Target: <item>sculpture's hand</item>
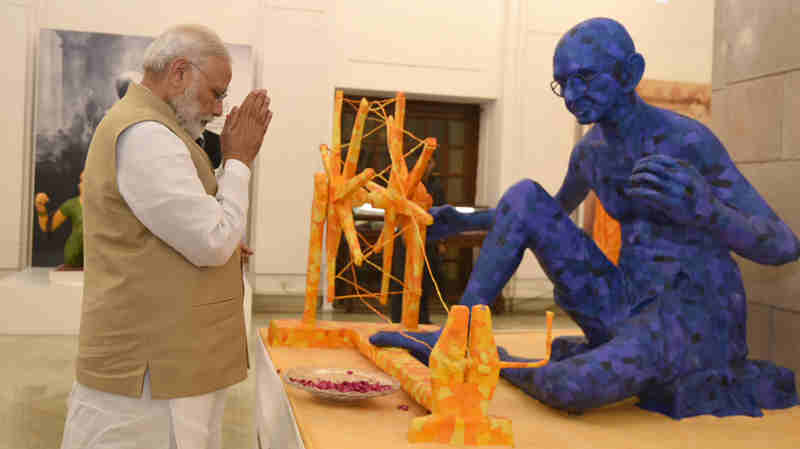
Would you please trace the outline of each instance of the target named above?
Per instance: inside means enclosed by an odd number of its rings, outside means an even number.
[[[435,222],[427,229],[427,239],[430,241],[437,241],[454,234],[456,234],[466,229],[468,224],[465,215],[459,212],[451,205],[445,203],[445,205],[433,207],[429,211]]]
[[[428,365],[429,358],[431,350],[436,344],[442,332],[442,328],[434,332],[405,332],[409,335],[416,339],[424,342],[428,344],[430,348],[419,342],[410,339],[398,332],[388,332],[382,331],[375,334],[370,337],[370,341],[373,345],[381,347],[398,347],[406,349],[417,359],[426,365]]]
[[[41,192],[36,194],[35,199],[34,205],[37,212],[41,214],[46,212],[47,214],[46,205],[49,201],[49,196],[45,193]]]
[[[699,225],[705,223],[712,214],[714,207],[714,198],[711,187],[704,177],[692,166],[686,162],[663,155],[654,155],[643,158],[636,162],[630,180],[630,185],[626,190],[627,194],[654,209],[660,211],[675,222],[680,224]]]

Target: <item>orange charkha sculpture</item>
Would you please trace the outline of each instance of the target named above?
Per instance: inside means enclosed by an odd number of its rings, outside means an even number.
[[[367,203],[384,210],[384,225],[378,241],[373,245],[369,254],[383,252],[381,292],[377,294],[362,293],[368,297],[377,297],[383,305],[387,303],[394,244],[397,235],[402,235],[407,246],[405,277],[403,281],[403,324],[410,329],[417,328],[419,304],[424,263],[424,247],[426,228],[434,221],[427,211],[432,206],[432,199],[421,180],[436,146],[436,140],[432,138],[423,139],[409,154],[422,147],[421,154],[410,173],[403,148],[404,131],[405,97],[401,92],[392,100],[395,104],[395,117],[386,115],[385,108],[388,103],[379,101],[370,103],[364,98],[359,103],[350,141],[344,146],[341,141],[341,115],[344,97],[340,90],[335,95],[333,140],[332,149],[323,144],[320,148],[324,171],[315,174],[306,287],[306,305],[302,321],[312,326],[316,318],[316,303],[319,292],[323,233],[325,238],[327,274],[327,297],[330,302],[336,299],[335,286],[338,277],[336,259],[341,237],[344,232],[353,264],[360,267],[366,260],[354,224],[353,209]],[[392,163],[388,180],[370,168],[356,174],[366,123],[371,111],[380,125],[370,130],[369,135],[384,126],[387,130],[387,143]],[[343,167],[341,157],[343,147],[347,147],[347,155]],[[373,177],[387,181],[385,187],[373,182]]]

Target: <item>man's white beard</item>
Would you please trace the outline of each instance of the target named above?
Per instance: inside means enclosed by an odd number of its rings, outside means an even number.
[[[193,82],[183,93],[168,100],[168,102],[175,111],[178,122],[189,134],[194,140],[202,137],[203,131],[208,123],[213,120],[213,116],[204,116],[199,113],[200,105],[197,99],[197,85]]]

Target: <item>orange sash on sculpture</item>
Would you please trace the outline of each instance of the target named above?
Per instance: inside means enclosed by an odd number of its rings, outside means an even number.
[[[620,224],[606,212],[598,197],[593,195],[595,213],[594,217],[592,235],[598,247],[602,250],[606,257],[616,265],[618,263],[621,246],[621,231]]]

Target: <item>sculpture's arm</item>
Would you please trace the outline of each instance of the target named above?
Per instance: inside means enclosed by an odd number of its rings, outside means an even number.
[[[49,221],[49,217],[46,205],[49,201],[49,197],[46,193],[40,192],[35,195],[34,204],[34,209],[37,213],[38,221],[39,226],[43,233],[49,232],[48,225]]]
[[[52,216],[52,221],[50,225],[50,230],[51,232],[56,230],[57,229],[66,221],[67,217],[59,210]]]
[[[571,155],[567,173],[558,192],[555,197],[567,215],[571,214],[586,197],[590,189],[590,185],[583,173],[584,172],[583,165],[586,159],[583,154],[584,148],[579,144],[573,150]]]
[[[495,208],[469,214],[459,212],[453,207],[448,205],[431,208],[430,212],[434,219],[434,224],[428,228],[428,239],[433,242],[464,231],[481,230],[486,230],[490,229],[495,219]],[[569,215],[584,200],[590,190],[589,183],[583,175],[585,159],[582,153],[585,149],[579,144],[573,149],[567,173],[556,198],[564,211]]]
[[[41,230],[46,233],[51,232],[57,229],[65,222],[67,217],[59,210],[53,215],[52,220],[49,216],[47,210],[46,205],[49,201],[48,195],[44,193],[38,193],[35,197],[34,206],[38,219],[38,223]]]
[[[429,212],[434,217],[434,223],[428,228],[427,235],[427,240],[432,242],[441,240],[448,237],[465,231],[484,230],[488,230],[491,226],[494,220],[494,208],[483,211],[479,211],[472,213],[464,213],[460,212],[453,206],[447,204],[431,208]]]
[[[39,227],[42,232],[49,232],[48,225],[50,216],[45,212],[43,213],[37,213]]]
[[[63,215],[59,209],[53,216],[51,221],[47,213],[42,214],[38,214],[38,222],[40,229],[44,232],[51,232],[57,229],[66,221],[67,217]],[[48,229],[48,224],[51,226]]]
[[[679,153],[690,155],[695,161],[689,162],[661,154],[643,158],[636,163],[627,193],[653,208],[661,211],[677,223],[704,228],[731,250],[742,256],[762,264],[778,265],[798,259],[800,243],[790,228],[778,217],[761,196],[738,170],[720,142],[708,132],[709,137],[693,143]]]
[[[797,260],[800,255],[800,242],[792,230],[777,215],[758,192],[738,170],[725,152],[724,154],[725,164],[719,166],[717,170],[722,169],[709,180],[713,194],[711,215],[702,222],[717,239],[724,241],[731,250],[744,257],[763,264],[777,265]]]

